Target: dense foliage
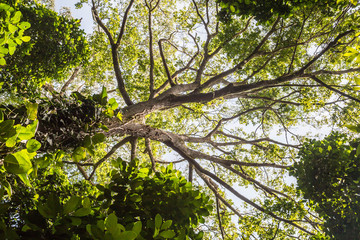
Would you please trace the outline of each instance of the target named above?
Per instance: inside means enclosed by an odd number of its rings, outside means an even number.
[[[6,65],[6,61],[4,57],[8,54],[13,55],[15,51],[17,46],[22,44],[24,42],[28,42],[30,39],[30,37],[24,35],[24,31],[30,27],[30,23],[21,20],[22,16],[21,11],[17,11],[13,6],[18,2],[14,2],[13,4],[9,4],[9,1],[2,0],[0,3],[0,65],[2,66]]]
[[[328,15],[334,15],[339,8],[349,3],[348,1],[338,0],[275,0],[271,1],[261,0],[217,0],[220,4],[221,10],[219,14],[220,19],[224,21],[228,21],[231,19],[231,15],[244,16],[254,16],[260,21],[265,22],[275,17],[280,16],[286,18],[290,17],[293,14],[300,10],[304,11],[305,10],[315,11],[315,9],[319,9],[323,14]],[[350,1],[354,4],[356,4],[356,1]]]
[[[185,239],[186,235],[194,239],[201,239],[203,232],[195,233],[194,228],[199,222],[204,222],[204,216],[208,216],[211,209],[211,204],[208,197],[198,191],[194,191],[190,183],[170,166],[155,173],[142,166],[137,166],[135,162],[129,164],[119,159],[112,162],[120,170],[115,170],[110,174],[111,180],[108,184],[93,186],[86,181],[70,182],[66,173],[54,165],[62,165],[61,158],[57,158],[50,162],[40,158],[34,158],[35,167],[31,175],[35,177],[30,188],[8,174],[2,175],[2,183],[7,180],[12,187],[12,195],[0,204],[0,239],[61,239],[165,239],[170,238]]]
[[[63,79],[66,75],[68,70],[79,65],[87,62],[89,55],[88,45],[84,35],[84,31],[79,28],[80,24],[79,20],[67,18],[59,15],[53,11],[46,8],[44,6],[33,3],[21,3],[16,6],[17,13],[21,13],[23,22],[18,24],[20,31],[16,37],[26,41],[17,47],[16,54],[13,54],[15,49],[9,52],[12,54],[4,56],[7,64],[1,69],[0,76],[0,81],[7,83],[2,86],[7,91],[18,91],[22,94],[32,95],[35,91],[39,91],[39,86],[53,79]],[[22,30],[26,30],[27,37],[22,38]],[[22,43],[18,39],[16,43]],[[32,41],[29,41],[31,37]]]
[[[360,238],[360,220],[359,216],[360,208],[360,159],[356,149],[358,141],[349,144],[349,139],[343,134],[333,133],[322,141],[316,140],[310,140],[304,143],[299,153],[300,161],[294,165],[293,175],[297,178],[299,188],[303,193],[305,198],[310,200],[310,204],[321,217],[325,220],[324,229],[329,235],[335,239],[356,239]]]

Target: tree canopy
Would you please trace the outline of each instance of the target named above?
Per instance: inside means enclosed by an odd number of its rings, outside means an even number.
[[[359,239],[360,153],[359,141],[355,135],[360,131],[358,115],[360,75],[360,19],[359,4],[353,0],[305,1],[213,0],[120,0],[116,1],[82,0],[75,6],[89,5],[95,26],[92,32],[86,35],[80,28],[80,21],[66,14],[62,16],[42,5],[31,2],[0,3],[1,36],[0,49],[0,173],[0,239],[290,239]]]

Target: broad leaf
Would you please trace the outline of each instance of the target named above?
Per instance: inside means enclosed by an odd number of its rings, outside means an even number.
[[[34,139],[30,139],[30,141],[29,139],[26,145],[27,150],[29,153],[36,152],[39,148],[40,150],[41,144],[41,143]]]

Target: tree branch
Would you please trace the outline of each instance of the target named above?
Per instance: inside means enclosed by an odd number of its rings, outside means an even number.
[[[149,156],[151,161],[152,169],[155,173],[156,171],[156,160],[153,154],[150,142],[151,141],[147,138],[145,138],[145,142],[146,150]]]
[[[360,103],[360,100],[347,94],[340,91],[332,87],[325,83],[315,76],[310,75],[309,77],[318,83],[322,85],[330,90],[335,92],[345,97],[355,101],[359,103]]]
[[[124,81],[122,77],[120,68],[117,49],[118,47],[114,41],[112,36],[110,32],[104,24],[99,17],[96,9],[95,6],[94,0],[92,0],[92,5],[93,3],[92,10],[93,14],[97,23],[103,30],[106,34],[110,42],[112,55],[113,64],[115,75],[118,85],[119,90],[124,100],[127,105],[132,105],[133,103],[130,98],[125,88]],[[123,24],[127,23],[126,22],[126,19],[124,19]],[[118,38],[119,42],[122,38]],[[119,37],[122,36],[119,33]],[[128,9],[130,9],[129,6]],[[132,4],[131,2],[130,5]],[[125,29],[125,24],[124,27]]]
[[[78,73],[80,69],[80,67],[76,67],[74,70],[74,71],[71,76],[66,82],[61,89],[59,93],[61,97],[65,94],[65,92],[69,86],[75,79],[78,74]]]
[[[115,47],[118,48],[120,44],[120,43],[125,31],[127,19],[129,12],[134,2],[134,0],[131,0],[125,12],[122,22],[121,28],[116,42]]]
[[[94,165],[93,170],[89,176],[87,180],[90,180],[93,176],[95,173],[97,168],[105,161],[115,153],[117,149],[128,142],[129,142],[134,139],[133,137],[129,136],[130,137],[126,137],[119,142],[120,143],[115,144],[109,152],[102,158],[97,162]]]

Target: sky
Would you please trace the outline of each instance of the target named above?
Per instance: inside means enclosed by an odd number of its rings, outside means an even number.
[[[71,11],[71,13],[74,18],[81,19],[81,28],[84,29],[86,33],[88,33],[92,32],[93,22],[92,16],[91,13],[91,9],[89,5],[85,4],[83,6],[80,10],[75,8],[75,4],[81,0],[55,0],[55,9],[58,13],[62,7],[70,7]]]

